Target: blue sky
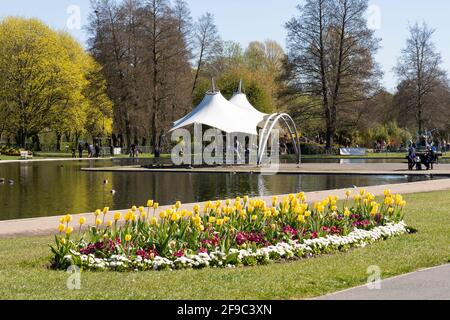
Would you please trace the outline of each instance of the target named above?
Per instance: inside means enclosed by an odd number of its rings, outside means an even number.
[[[448,16],[450,12],[450,0],[371,0],[372,10],[371,20],[376,30],[376,35],[383,39],[381,49],[377,56],[377,60],[381,65],[385,74],[383,82],[386,88],[392,90],[396,84],[396,80],[392,70],[403,47],[408,33],[408,24],[418,21],[426,21],[432,27],[437,29],[434,39],[438,50],[442,53],[445,69],[450,72],[450,20]],[[284,23],[296,13],[296,6],[301,0],[188,0],[193,16],[197,17],[208,11],[214,14],[222,39],[238,41],[244,45],[253,40],[275,39],[284,46],[286,33],[284,29]],[[66,29],[83,42],[86,38],[85,31],[67,27],[67,21],[71,14],[67,12],[74,5],[80,8],[82,24],[84,24],[90,9],[88,0],[21,0],[7,1],[3,0],[0,9],[0,16],[15,15],[39,18],[54,28]]]

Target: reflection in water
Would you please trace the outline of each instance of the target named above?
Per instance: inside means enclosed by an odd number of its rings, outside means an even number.
[[[0,220],[88,212],[108,205],[112,209],[121,209],[129,207],[134,204],[139,205],[145,204],[148,199],[156,199],[162,206],[179,200],[185,203],[215,199],[223,199],[246,195],[255,196],[292,193],[302,191],[312,191],[366,186],[413,181],[430,177],[382,176],[311,175],[274,175],[240,174],[158,173],[130,173],[86,172],[79,171],[84,167],[96,167],[118,165],[148,164],[150,160],[124,160],[109,161],[39,162],[0,164],[0,178],[13,179],[16,183],[12,185],[4,184],[0,186]],[[118,192],[114,196],[111,192],[112,188]],[[103,184],[104,180],[108,180],[108,184]]]

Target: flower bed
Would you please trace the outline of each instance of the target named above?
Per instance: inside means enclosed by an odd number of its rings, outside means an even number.
[[[346,192],[346,197],[339,205],[337,197],[328,197],[321,202],[307,204],[304,193],[288,196],[280,201],[275,196],[270,205],[261,200],[251,200],[247,197],[225,201],[207,202],[203,208],[196,204],[192,211],[182,210],[180,201],[167,210],[158,210],[159,205],[150,200],[145,207],[134,207],[123,216],[119,213],[110,214],[108,207],[95,212],[92,225],[82,232],[88,219],[82,218],[78,221],[77,233],[71,225],[72,216],[68,215],[62,218],[58,228],[59,234],[55,236],[55,244],[51,246],[52,254],[52,268],[65,269],[73,264],[87,270],[135,271],[180,269],[191,268],[252,266],[282,260],[298,259],[365,246],[374,242],[407,233],[408,229],[403,221],[403,209],[406,203],[400,195],[393,195],[386,189],[383,203],[377,203],[373,195],[362,190],[351,199],[351,191]]]

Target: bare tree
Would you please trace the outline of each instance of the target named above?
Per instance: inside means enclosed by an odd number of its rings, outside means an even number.
[[[92,54],[103,67],[103,72],[108,82],[108,93],[114,103],[114,136],[121,146],[124,139],[127,146],[140,143],[146,144],[149,139],[154,149],[160,148],[161,138],[176,116],[184,114],[191,102],[192,74],[190,64],[191,53],[188,43],[188,34],[190,19],[188,7],[180,0],[172,8],[168,0],[124,0],[119,3],[115,0],[96,0],[91,3],[94,11],[90,18],[89,31],[91,35],[90,44]]]
[[[196,33],[194,39],[194,44],[196,48],[198,57],[196,70],[192,90],[192,95],[196,88],[197,82],[203,66],[205,61],[209,59],[214,56],[214,54],[220,51],[221,41],[217,28],[214,22],[214,17],[211,13],[207,13],[199,18],[196,28]]]
[[[187,44],[190,44],[192,40],[193,27],[193,23],[190,10],[188,4],[183,0],[176,0],[173,7],[174,15],[177,21],[177,27],[179,32],[184,38]]]
[[[312,103],[320,102],[326,126],[326,139],[327,149],[331,150],[338,126],[340,112],[347,106],[365,99],[371,94],[378,85],[379,70],[374,60],[374,55],[378,48],[379,40],[374,37],[373,31],[367,27],[367,22],[364,16],[368,6],[368,0],[307,0],[303,6],[297,6],[301,14],[286,24],[288,31],[288,68],[290,85],[296,88],[303,95],[309,95]],[[312,105],[309,109],[316,109]]]
[[[433,101],[426,98],[431,96],[438,83],[447,83],[446,74],[441,67],[442,61],[440,53],[437,52],[432,39],[435,30],[428,27],[426,23],[420,25],[417,23],[409,28],[410,36],[407,40],[406,48],[402,50],[402,54],[395,69],[397,76],[403,84],[402,89],[407,83],[410,90],[408,90],[413,97],[413,101],[410,105],[415,109],[417,123],[419,134],[423,132],[424,128],[424,111],[430,107],[429,101]]]

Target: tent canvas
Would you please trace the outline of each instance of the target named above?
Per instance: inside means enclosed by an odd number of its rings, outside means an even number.
[[[268,117],[268,115],[259,111],[254,107],[251,104],[248,100],[246,95],[244,93],[240,92],[236,92],[229,101],[240,108],[249,112],[256,118],[254,119],[259,119],[259,122],[262,122],[267,115]]]
[[[175,122],[172,131],[194,124],[201,124],[216,128],[227,133],[243,133],[251,135],[257,135],[257,126],[263,119],[255,113],[238,106],[226,100],[220,92],[208,92],[202,101],[190,114]]]

